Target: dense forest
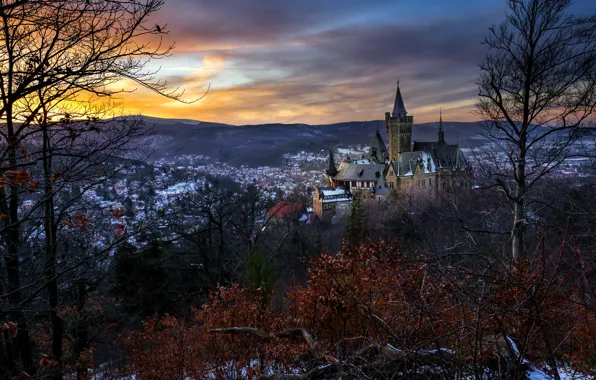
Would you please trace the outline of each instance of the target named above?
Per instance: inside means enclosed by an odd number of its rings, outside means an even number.
[[[474,168],[474,189],[458,188],[432,199],[421,194],[394,193],[385,201],[366,200],[355,194],[349,214],[328,224],[302,215],[312,204],[312,189],[305,184],[289,192],[272,193],[254,185],[239,185],[214,176],[200,181],[179,167],[173,173],[189,187],[162,202],[154,202],[155,187],[144,182],[158,170],[150,165],[152,150],[143,143],[152,132],[140,117],[114,117],[117,109],[111,102],[121,91],[114,84],[127,79],[174,102],[194,102],[155,77],[146,64],[171,54],[171,47],[156,42],[169,33],[165,25],[153,25],[152,17],[164,4],[162,0],[11,0],[0,3],[0,309],[0,379],[247,379],[524,378],[541,375],[561,379],[561,373],[596,376],[595,250],[596,246],[596,136],[593,132],[596,101],[596,18],[568,14],[568,0],[514,0],[503,23],[486,31],[487,56],[479,68],[477,115],[485,121],[485,136],[495,142],[483,151],[488,163]],[[128,197],[116,208],[117,181],[134,169],[139,178],[139,199]],[[556,168],[575,156],[588,161],[585,175],[571,180],[551,175]]]

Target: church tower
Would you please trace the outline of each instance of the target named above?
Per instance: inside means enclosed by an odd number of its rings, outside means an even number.
[[[408,116],[400,90],[399,82],[398,80],[394,107],[392,113],[386,112],[385,117],[389,141],[389,160],[396,160],[402,152],[409,152],[412,148],[412,136],[413,116]]]

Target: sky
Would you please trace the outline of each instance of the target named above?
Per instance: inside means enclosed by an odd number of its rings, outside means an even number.
[[[165,118],[182,118],[231,124],[294,123],[324,124],[338,122],[384,119],[384,112],[391,111],[398,79],[409,115],[413,115],[415,123],[436,121],[442,108],[444,121],[473,121],[479,119],[472,112],[477,93],[478,65],[486,54],[486,47],[481,43],[490,26],[499,23],[505,19],[506,1],[502,0],[165,0],[164,6],[153,18],[161,25],[167,24],[168,33],[163,40],[176,44],[171,56],[151,63],[151,68],[160,68],[157,78],[167,80],[172,89],[179,86],[185,90],[184,99],[196,99],[209,90],[202,100],[189,105],[166,99],[141,88],[119,100],[125,112]],[[596,0],[576,0],[572,9],[577,12],[596,12]]]

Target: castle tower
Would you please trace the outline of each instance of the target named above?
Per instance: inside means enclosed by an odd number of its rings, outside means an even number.
[[[333,152],[330,148],[329,153],[329,158],[328,160],[326,172],[329,186],[333,186],[333,177],[338,173],[334,160]]]
[[[392,113],[386,112],[385,117],[389,141],[389,159],[394,160],[398,158],[402,152],[409,152],[412,148],[412,136],[413,116],[408,116],[401,93],[398,80],[394,107]]]

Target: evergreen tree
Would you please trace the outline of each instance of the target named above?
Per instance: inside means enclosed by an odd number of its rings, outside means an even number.
[[[72,197],[78,199],[81,195],[81,188],[77,185],[75,184],[72,189]]]
[[[249,285],[252,289],[260,289],[261,294],[263,297],[263,304],[266,305],[273,290],[276,279],[276,265],[268,255],[263,250],[256,249],[248,254],[245,265],[247,278]]]
[[[135,216],[135,212],[132,200],[130,197],[127,197],[124,201],[124,207],[126,212],[126,216],[129,217],[133,217]]]
[[[349,246],[353,246],[363,241],[365,235],[366,213],[361,195],[359,192],[354,195],[351,205],[351,211],[347,221],[346,227],[345,238]]]
[[[107,198],[108,194],[106,189],[105,186],[101,185],[98,185],[96,189],[96,195],[104,199]]]

